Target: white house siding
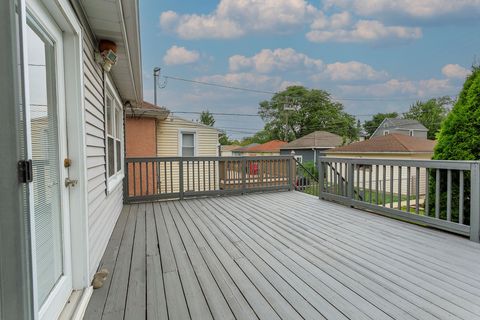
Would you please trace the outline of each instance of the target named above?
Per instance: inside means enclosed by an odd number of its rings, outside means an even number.
[[[87,152],[88,202],[89,241],[90,275],[93,276],[98,266],[123,205],[123,190],[121,182],[112,192],[107,194],[106,171],[106,157],[104,109],[104,84],[102,68],[94,61],[94,45],[88,33],[84,31],[83,48],[84,86],[85,106],[85,124]]]
[[[218,130],[175,117],[170,117],[162,121],[157,121],[157,157],[164,157],[179,156],[179,135],[182,129],[191,130],[196,132],[196,156],[201,157],[211,157],[218,156]],[[202,191],[218,189],[219,184],[218,163],[213,162],[189,162],[188,169],[186,164],[184,164],[184,191]],[[162,174],[161,190],[178,192],[179,188],[179,168],[177,162],[172,165],[172,178],[170,175],[170,166],[167,164],[166,176]],[[160,164],[160,172],[164,172],[165,166]],[[187,181],[187,172],[190,178]]]

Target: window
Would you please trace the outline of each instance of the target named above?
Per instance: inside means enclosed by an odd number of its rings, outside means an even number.
[[[389,130],[384,130],[383,133],[383,135],[388,135],[389,134]]]
[[[119,99],[113,94],[113,89],[108,80],[107,83],[107,89],[105,97],[106,137],[107,157],[108,191],[110,191],[120,183],[123,178],[123,115],[122,106]]]
[[[303,156],[301,155],[294,155],[294,157],[298,162],[302,164],[303,162]]]
[[[414,136],[414,130],[409,130],[409,136]]]
[[[195,148],[195,132],[181,132],[181,154],[179,155],[186,157],[191,157],[195,156],[196,151]]]

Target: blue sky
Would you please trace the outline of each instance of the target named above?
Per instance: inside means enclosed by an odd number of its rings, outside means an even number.
[[[140,4],[144,91],[145,99],[153,102],[153,85],[152,68],[160,66],[164,75],[224,85],[276,92],[292,84],[300,84],[310,88],[324,89],[345,106],[345,110],[363,121],[373,113],[394,111],[403,112],[415,101],[446,95],[457,96],[465,77],[480,51],[478,36],[480,29],[480,0],[449,1],[445,0],[327,0],[323,1],[281,0],[162,1],[142,0]],[[158,91],[158,103],[175,112],[196,112],[207,110],[214,112],[256,114],[259,101],[270,99],[271,95],[225,89],[168,79],[166,87]],[[250,135],[264,126],[259,117],[220,116],[216,117],[216,127],[225,129],[230,136],[236,138]],[[195,114],[177,113],[188,120],[198,118]]]

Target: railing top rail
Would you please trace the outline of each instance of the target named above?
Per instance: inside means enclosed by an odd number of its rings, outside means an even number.
[[[471,168],[472,164],[479,164],[480,161],[471,161],[449,160],[426,160],[408,159],[410,160],[402,159],[393,159],[371,158],[353,158],[331,157],[319,156],[318,159],[319,162],[328,162],[349,163],[354,164],[377,165],[397,166],[412,167],[418,167],[436,169],[468,170],[472,169]]]
[[[287,156],[234,156],[230,157],[210,156],[185,157],[178,157],[180,156],[172,157],[128,157],[124,159],[128,163],[138,162],[169,161],[235,161],[246,160],[250,161],[271,160],[288,160],[294,157],[289,155]]]

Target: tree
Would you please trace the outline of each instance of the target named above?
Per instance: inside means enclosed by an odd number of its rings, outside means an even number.
[[[261,130],[256,133],[252,136],[248,137],[244,137],[240,143],[240,144],[244,146],[247,145],[254,143],[262,144],[269,141],[273,139],[277,139],[272,136],[271,133],[265,130]]]
[[[413,119],[418,121],[424,125],[428,130],[427,138],[434,140],[438,132],[439,132],[442,121],[446,118],[451,105],[453,104],[453,100],[447,96],[431,99],[425,102],[419,101],[411,105],[409,111],[403,114],[404,119]]]
[[[371,120],[364,121],[363,125],[364,129],[368,135],[369,138],[375,131],[379,126],[385,118],[395,118],[399,117],[397,112],[392,112],[390,113],[378,113],[374,115],[373,116]]]
[[[443,122],[438,135],[438,141],[434,151],[434,160],[476,160],[480,159],[480,67],[474,66],[471,73],[467,78],[464,84],[457,101],[451,111]],[[458,190],[459,172],[456,170],[452,170],[452,200],[451,204],[453,221],[458,221],[458,215],[459,199]],[[464,173],[464,187],[465,193],[464,202],[464,206],[465,223],[469,224],[469,204],[470,198],[478,195],[469,196],[470,190],[470,176]],[[440,205],[442,209],[446,208],[447,196],[447,183],[440,183]],[[430,198],[434,200],[435,190],[435,177],[431,177],[430,182]],[[447,170],[441,170],[441,182],[447,181]],[[446,215],[445,210],[442,210],[440,216],[443,219]],[[434,216],[434,208],[431,208],[429,214]]]
[[[230,139],[230,137],[225,133],[221,133],[219,136],[219,143],[222,145],[238,145],[241,143],[237,140],[234,140]]]
[[[215,120],[212,114],[207,110],[208,111],[203,111],[200,115],[200,122],[205,125],[209,126],[213,126],[215,124]]]
[[[355,118],[343,111],[343,105],[338,102],[332,101],[330,94],[323,90],[312,89],[310,90],[302,86],[291,86],[283,91],[275,94],[270,101],[261,101],[259,109],[259,113],[265,124],[264,131],[267,132],[271,139],[277,139],[289,141],[299,138],[305,135],[318,130],[323,130],[337,134],[349,140],[356,140],[358,135],[358,131],[356,127]]]

